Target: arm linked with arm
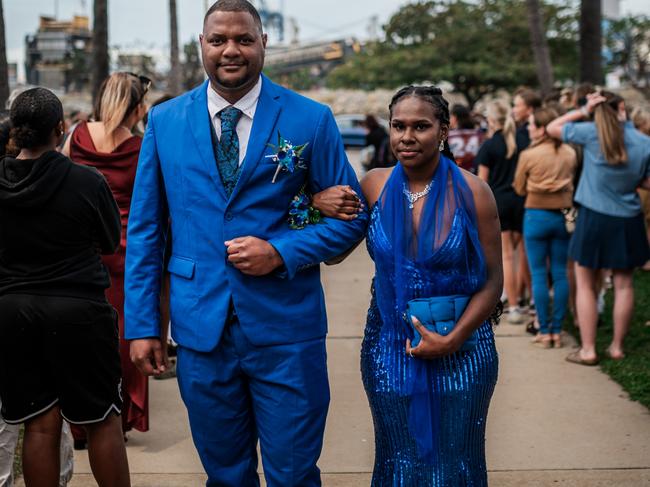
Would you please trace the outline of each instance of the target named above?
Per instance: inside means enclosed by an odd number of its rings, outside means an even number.
[[[342,255],[363,238],[366,229],[368,218],[367,210],[362,212],[350,222],[326,217],[322,222],[297,231],[287,229],[284,234],[269,241],[281,256],[284,262],[288,279],[293,278],[298,271]],[[309,170],[308,183],[312,194],[327,188],[338,185],[349,185],[357,194],[361,194],[360,187],[353,169],[348,162],[340,135],[330,110],[324,109],[316,131],[315,138],[311,153],[312,159]]]

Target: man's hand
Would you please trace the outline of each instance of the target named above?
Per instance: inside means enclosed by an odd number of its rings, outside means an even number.
[[[238,238],[225,242],[227,248],[228,260],[232,265],[246,275],[255,276],[263,276],[269,274],[284,264],[283,259],[274,247],[266,241],[255,237],[248,236]]]
[[[160,339],[156,338],[147,338],[134,340],[130,342],[130,356],[131,360],[142,374],[146,376],[159,375],[167,370],[168,364],[167,356]]]

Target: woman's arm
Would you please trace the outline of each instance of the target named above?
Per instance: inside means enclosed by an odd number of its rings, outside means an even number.
[[[479,165],[478,168],[478,172],[477,176],[483,181],[487,183],[489,178],[490,168],[484,165]]]
[[[639,187],[643,189],[648,190],[650,191],[650,178],[645,178],[641,183]]]
[[[588,95],[587,96],[587,104],[578,110],[574,110],[567,113],[554,120],[546,127],[546,131],[549,136],[562,141],[562,130],[565,124],[568,123],[580,121],[589,118],[593,112],[594,108],[607,100],[599,93],[593,93]]]
[[[354,190],[350,186],[339,185],[333,186],[313,195],[312,198],[311,206],[316,209],[324,216],[347,221],[355,219],[359,213],[363,212],[364,206],[361,200]]]
[[[527,164],[528,164],[527,150],[522,152],[520,156],[518,161],[514,178],[512,186],[517,194],[521,196],[526,196],[527,193],[526,188],[528,172]]]
[[[503,288],[503,277],[500,227],[495,199],[491,190],[488,185],[474,176],[466,178],[474,196],[477,215],[479,239],[483,250],[486,265],[487,279],[482,289],[473,295],[465,311],[458,321],[453,331],[448,336],[442,336],[428,331],[417,319],[413,319],[414,324],[422,336],[422,339],[416,348],[411,348],[410,341],[407,340],[406,353],[419,358],[430,359],[447,355],[458,351],[471,334],[491,316],[496,307]]]
[[[369,208],[372,208],[378,198],[382,188],[391,172],[393,169],[382,168],[372,170],[367,173],[360,183],[363,194]],[[344,261],[357,247],[364,239],[360,240],[343,254],[325,262],[328,265],[335,265]],[[333,188],[330,188],[324,192],[327,192]]]

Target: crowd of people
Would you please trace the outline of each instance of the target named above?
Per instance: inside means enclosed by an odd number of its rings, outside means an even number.
[[[585,85],[543,99],[527,87],[515,92],[512,103],[490,101],[481,117],[463,105],[450,106],[438,87],[408,85],[391,99],[389,131],[368,115],[368,145],[374,146],[372,168],[358,183],[330,110],[275,84],[262,74],[266,39],[258,12],[247,0],[219,0],[207,11],[200,40],[208,81],[186,94],[155,101],[148,113],[150,79],[133,73],[115,72],[103,82],[90,120],[78,113],[65,116],[60,99],[43,87],[19,93],[0,117],[0,295],[0,485],[9,486],[18,426],[24,423],[23,470],[26,486],[66,485],[72,475],[72,448],[87,448],[93,473],[100,486],[130,486],[125,433],[149,430],[148,377],[169,373],[168,326],[178,346],[178,378],[194,441],[211,486],[258,485],[256,446],[259,440],[267,486],[320,486],[319,458],[329,401],[325,343],[327,326],[318,263],[339,264],[364,239],[376,267],[361,356],[361,373],[375,425],[375,461],[372,485],[486,485],[485,432],[488,409],[499,371],[493,329],[505,304],[504,318],[513,325],[528,322],[535,347],[562,348],[562,328],[570,310],[580,331],[581,348],[566,357],[572,363],[595,366],[599,293],[610,276],[614,289],[614,338],[606,353],[614,360],[625,359],[624,342],[634,307],[633,270],[650,262],[647,221],[650,184],[650,115],[642,109],[630,113],[622,97]],[[301,217],[300,229],[287,223]]]

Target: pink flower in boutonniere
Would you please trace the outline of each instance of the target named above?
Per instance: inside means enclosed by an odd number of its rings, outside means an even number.
[[[271,183],[275,183],[280,172],[284,171],[292,173],[297,169],[307,169],[301,156],[303,152],[308,145],[308,143],[296,146],[289,141],[283,138],[279,132],[278,134],[278,145],[268,144],[275,152],[275,154],[267,155],[266,158],[272,158],[278,165]]]

